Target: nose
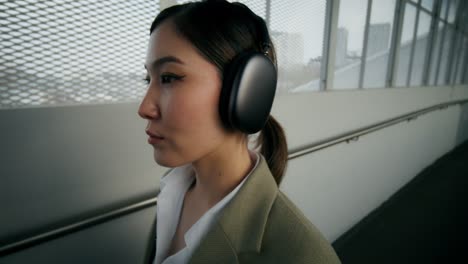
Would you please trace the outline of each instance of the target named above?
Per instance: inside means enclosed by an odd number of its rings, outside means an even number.
[[[148,89],[148,90],[145,96],[140,104],[138,111],[138,115],[142,118],[145,119],[152,120],[156,119],[160,117],[160,110],[158,106],[157,99],[152,89]]]

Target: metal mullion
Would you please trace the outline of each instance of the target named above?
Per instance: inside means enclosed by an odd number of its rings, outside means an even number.
[[[462,35],[462,45],[464,45],[466,44],[465,48],[465,52],[463,60],[465,60],[464,61],[461,66],[461,84],[464,84],[467,80],[468,82],[468,76],[465,75],[465,74],[468,69],[468,43],[465,43],[465,37],[467,36]]]
[[[441,33],[440,43],[439,52],[437,57],[436,66],[435,77],[434,81],[434,85],[438,86],[438,82],[440,67],[443,50],[445,33],[446,31],[446,24],[444,21],[440,20],[438,20],[437,24],[442,21],[443,25],[443,26],[441,29],[442,32]]]
[[[468,62],[468,43],[465,42],[465,37],[463,33],[462,32],[460,39],[461,45],[460,43],[460,48],[464,50],[464,52],[463,56],[460,56],[457,68],[457,73],[456,73],[455,77],[455,81],[457,80],[458,74],[457,74],[459,71],[460,73],[460,84],[461,84],[463,77],[463,72],[464,68]]]
[[[449,80],[451,84],[455,84],[456,82],[457,73],[460,56],[455,56],[454,59],[454,67],[453,71],[450,71],[450,75]],[[459,51],[463,44],[463,39],[459,34],[455,34],[457,35],[456,42],[456,47],[457,48],[453,49]],[[456,33],[458,33],[457,31]]]
[[[442,15],[444,16],[440,16],[440,20],[441,20],[443,24],[441,40],[440,41],[440,50],[438,56],[437,66],[436,70],[435,83],[436,87],[438,84],[439,75],[440,69],[442,56],[444,44],[445,43],[444,40],[446,34],[445,34],[447,30],[445,29],[448,27],[448,23],[442,18],[445,17],[445,19],[448,15],[449,7],[447,7],[446,11],[445,9],[445,14]]]
[[[434,11],[434,5],[436,1],[434,1],[433,5],[433,9],[431,12],[428,8],[427,10],[423,5],[422,7],[422,3],[420,6],[421,10],[428,12],[426,13],[431,13],[431,15]]]
[[[326,0],[326,14],[324,36],[324,47],[322,53],[321,75],[320,90],[329,90],[333,89],[334,74],[335,66],[336,44],[336,39],[338,24],[338,18],[339,12],[340,0]]]
[[[372,6],[372,0],[368,0],[365,27],[363,43],[363,47],[361,55],[361,67],[360,71],[359,76],[358,88],[361,89],[363,88],[363,82],[364,74],[366,63],[367,52],[368,40],[370,21],[371,12]]]
[[[468,69],[468,44],[465,48],[465,54],[464,63],[462,65],[461,73],[462,77],[461,79],[461,83],[464,84],[468,81],[468,74],[466,74]],[[463,37],[463,42],[465,46],[465,40]]]
[[[468,4],[462,1],[458,4],[460,5],[459,7],[460,13],[457,17],[455,23],[456,23],[457,39],[457,47],[454,51],[463,51],[468,52],[467,51],[463,49],[464,42],[464,38],[463,31],[465,26],[462,20],[463,18],[463,13],[466,7],[467,8],[468,8]],[[455,60],[455,68],[452,72],[451,82],[455,85],[457,82],[458,72],[460,68],[459,66],[460,62],[462,62],[466,54],[461,54],[464,56],[456,56]],[[463,65],[460,66],[463,67]]]
[[[430,84],[430,80],[433,76],[434,83],[433,81],[433,85],[435,86],[437,85],[438,67],[440,59],[440,53],[435,50],[437,46],[438,43],[439,45],[439,51],[440,51],[440,46],[442,46],[442,40],[443,42],[442,36],[443,30],[444,28],[439,29],[439,22],[441,21],[440,17],[440,13],[442,9],[442,1],[444,0],[436,0],[435,11],[434,15],[435,23],[435,39],[434,49],[430,52],[434,55],[436,55],[433,61],[431,57],[429,72],[428,83],[429,84]],[[432,69],[434,69],[434,74],[435,76],[430,75],[432,73]]]
[[[445,72],[441,72],[443,80],[443,85],[445,85],[449,84],[448,79],[449,71],[451,68],[451,64],[453,47],[456,35],[455,32],[454,28],[447,22],[446,27],[447,25],[447,29],[452,29],[452,34],[450,42],[449,42],[447,47],[448,51],[448,56],[446,60],[446,67]]]
[[[462,46],[464,46],[465,52],[463,59],[462,57],[463,63],[462,61],[460,72],[461,76],[460,83],[463,84],[467,81],[468,76],[465,75],[466,71],[468,68],[468,42],[465,43],[465,37],[468,37],[468,32],[466,32],[468,20],[468,4],[465,4],[464,10],[465,14],[465,18],[464,16],[465,21],[461,21],[461,28],[460,30],[462,34]]]
[[[419,3],[419,0],[418,1],[417,3],[414,3],[414,2],[410,0],[406,0],[407,3],[414,6],[414,7],[418,8]]]
[[[433,8],[433,12],[428,12],[431,16],[432,20],[431,21],[430,31],[428,41],[428,45],[426,51],[425,58],[423,66],[424,67],[423,72],[422,86],[428,86],[429,84],[429,78],[431,66],[431,62],[433,53],[433,48],[435,47],[435,43],[437,40],[437,31],[438,27],[437,22],[438,11],[436,11],[439,6],[440,1],[434,1]]]
[[[404,14],[405,8],[405,0],[396,0],[396,3],[394,13],[393,26],[391,44],[389,55],[387,70],[386,83],[386,87],[391,87],[395,86],[396,74],[395,75],[398,65],[398,60],[400,49],[399,47],[401,38],[403,23]]]
[[[454,7],[457,11],[454,22],[453,34],[452,39],[451,45],[447,62],[448,64],[446,69],[445,78],[445,83],[448,84],[452,84],[451,79],[451,72],[453,65],[452,61],[455,54],[455,48],[458,36],[457,31],[457,26],[459,18],[461,15],[462,8],[458,8],[456,7],[460,7],[461,3],[459,0],[458,4],[460,5]]]
[[[419,21],[419,16],[420,10],[417,5],[416,8],[417,9],[416,16],[416,20],[414,26],[413,34],[413,38],[411,46],[410,55],[410,59],[408,69],[408,73],[406,81],[406,86],[410,86],[411,77],[412,73],[412,68],[414,57],[416,43],[417,37],[417,33]]]

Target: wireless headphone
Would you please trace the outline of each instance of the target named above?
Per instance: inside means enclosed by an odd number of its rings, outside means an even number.
[[[262,40],[266,40],[264,44],[264,53],[253,51],[244,52],[238,55],[229,63],[224,71],[224,75],[219,107],[221,118],[225,126],[229,129],[236,129],[248,134],[256,133],[262,129],[266,123],[270,113],[276,91],[277,77],[277,72],[275,67],[271,60],[267,57],[269,46],[270,48],[268,33],[266,26],[262,26],[265,36]]]

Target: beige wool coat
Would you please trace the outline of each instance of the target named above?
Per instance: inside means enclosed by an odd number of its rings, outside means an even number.
[[[194,264],[220,263],[224,264],[245,263],[293,263],[328,264],[341,263],[330,244],[317,229],[289,199],[279,190],[264,158],[260,154],[261,160],[239,191],[220,213],[218,220],[202,240],[199,246],[194,252],[189,263]],[[155,255],[155,241],[154,236],[156,221],[155,221],[148,239],[145,263],[152,263]]]

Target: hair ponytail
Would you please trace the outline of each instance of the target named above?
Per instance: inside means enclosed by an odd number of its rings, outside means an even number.
[[[278,186],[279,186],[282,180],[286,167],[288,158],[287,145],[286,139],[284,131],[282,127],[274,117],[270,115],[264,127],[261,131],[257,140],[257,146],[261,146],[260,152],[265,158],[272,174]]]

